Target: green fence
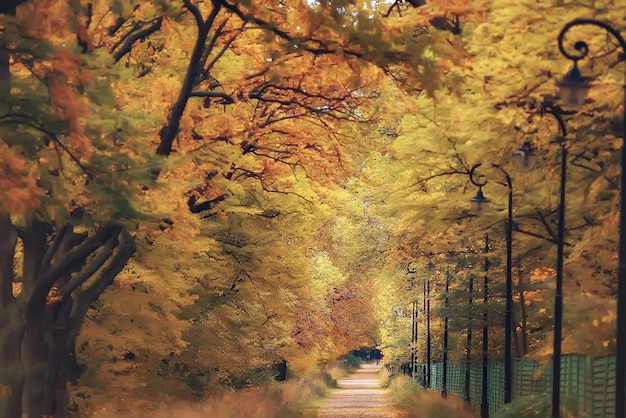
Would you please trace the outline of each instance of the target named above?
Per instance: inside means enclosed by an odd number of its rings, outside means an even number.
[[[615,415],[615,356],[594,357],[578,355],[567,355],[562,357],[561,366],[561,390],[562,398],[572,410],[576,417],[585,418],[602,418]],[[544,395],[552,392],[552,362],[519,361],[513,363],[512,399],[532,395]],[[482,395],[482,363],[479,361],[468,364],[447,364],[447,392],[459,394],[463,398],[465,393],[465,378],[467,369],[469,366],[470,383],[469,387],[470,405],[475,412],[479,412]],[[503,362],[493,362],[489,363],[487,377],[487,397],[490,411],[495,411],[502,407],[504,394],[503,390],[504,374]],[[432,363],[431,368],[431,389],[442,390],[442,363]],[[415,378],[423,385],[423,364],[416,367]]]

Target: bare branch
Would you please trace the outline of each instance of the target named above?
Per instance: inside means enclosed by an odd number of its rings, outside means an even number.
[[[161,28],[163,17],[158,17],[153,20],[152,24],[144,29],[138,31],[133,34],[126,39],[123,44],[121,48],[113,54],[114,62],[117,62],[127,54],[131,52],[133,44],[138,41],[144,39]]]
[[[222,104],[230,104],[234,103],[234,99],[231,96],[224,92],[208,91],[192,91],[190,94],[191,97],[200,97],[219,98],[223,99]]]

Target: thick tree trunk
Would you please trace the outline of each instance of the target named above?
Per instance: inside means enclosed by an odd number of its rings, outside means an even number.
[[[13,294],[12,290],[15,249],[17,242],[17,233],[11,222],[9,214],[0,212],[0,417],[20,417],[23,377],[20,354],[20,343],[22,339],[24,321]]]
[[[20,344],[22,339],[23,329],[23,320],[16,304],[0,309],[0,417],[13,418],[21,418],[21,412],[22,389],[24,380],[24,376],[20,354]]]
[[[44,403],[46,396],[47,384],[46,373],[49,362],[49,353],[52,343],[49,331],[50,327],[46,317],[34,319],[29,317],[22,343],[22,361],[24,372],[24,383],[22,399],[22,416],[25,418],[37,418],[50,416],[43,410]]]
[[[30,263],[22,271],[21,293],[16,298],[13,294],[15,249],[19,236],[8,214],[0,214],[0,418],[62,418],[67,415],[69,374],[68,365],[75,363],[75,342],[89,306],[111,284],[135,251],[134,239],[119,226],[105,225],[87,239],[72,232],[70,228],[59,228],[49,246],[47,232],[55,228],[28,218],[25,226],[18,231],[23,244],[24,263]]]

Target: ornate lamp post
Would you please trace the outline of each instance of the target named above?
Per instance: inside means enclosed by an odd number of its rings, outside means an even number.
[[[488,236],[486,233],[485,238],[484,284],[483,285],[484,294],[483,301],[484,308],[483,313],[482,358],[482,387],[480,415],[481,418],[489,418],[488,387],[488,307],[488,302],[489,298],[488,287],[488,281],[489,259],[487,255],[489,251],[489,243]]]
[[[564,112],[558,107],[550,103],[543,103],[542,111],[551,114],[558,122],[561,136],[555,141],[560,144],[561,152],[560,193],[558,212],[557,251],[556,278],[554,327],[553,358],[552,416],[559,418],[560,394],[561,354],[563,310],[563,293],[562,289],[563,281],[564,235],[565,205],[565,194],[567,159],[567,149],[565,139],[567,132],[565,124],[561,116]],[[537,160],[532,143],[528,141],[518,150],[513,153],[513,157],[521,171],[530,171],[534,166]]]
[[[619,247],[618,282],[617,301],[617,336],[616,359],[616,399],[615,418],[626,418],[626,193],[624,189],[626,185],[626,153],[622,147],[621,162],[621,197]],[[604,22],[592,19],[575,19],[566,24],[562,29],[558,37],[558,43],[559,49],[564,56],[574,62],[574,66],[563,81],[559,82],[560,91],[559,95],[567,105],[575,109],[579,108],[583,103],[590,86],[582,76],[577,65],[578,61],[586,57],[589,51],[587,43],[583,41],[576,42],[573,47],[579,52],[574,55],[566,51],[563,44],[565,35],[572,27],[587,25],[595,26],[603,29],[612,35],[618,42],[622,50],[619,60],[626,60],[626,42],[620,33],[610,25]],[[621,134],[626,136],[626,94],[624,100],[623,130]],[[558,403],[555,405],[553,400],[553,408],[552,417],[558,417]]]
[[[488,291],[488,281],[489,259],[487,255],[489,251],[489,244],[488,233],[485,236],[485,256],[484,269],[485,273],[484,278],[483,289],[484,293],[483,298],[483,303],[484,307],[483,312],[482,353],[482,378],[480,418],[489,418],[488,389],[488,307],[489,294]],[[474,170],[482,164],[476,164],[470,171],[470,181],[479,188],[476,196],[470,200],[473,208],[476,213],[482,213],[484,207],[488,204],[489,200],[485,198],[482,192],[482,188],[486,183],[486,181],[478,181],[474,176]]]
[[[415,379],[416,375],[417,350],[418,334],[418,301],[416,296],[412,303],[412,317],[410,353],[410,363],[409,372],[412,378]],[[413,275],[417,273],[417,269],[411,267],[411,263],[408,263],[406,270],[406,275],[412,275],[408,277],[409,286],[407,286],[407,290],[412,292],[414,288],[415,277]]]
[[[469,406],[471,399],[470,394],[471,378],[471,352],[472,336],[471,319],[471,315],[468,319],[468,324],[466,340],[466,366],[465,371],[464,394],[464,400]],[[473,281],[474,277],[472,273],[469,277],[468,288],[468,302],[470,309],[473,302]]]
[[[505,176],[506,182],[508,189],[508,209],[506,227],[506,302],[505,325],[505,349],[504,372],[504,404],[510,403],[512,399],[512,347],[511,342],[512,338],[512,311],[513,307],[512,288],[512,210],[513,192],[511,179],[507,171],[497,164],[490,164],[495,168],[502,172]],[[479,188],[477,195],[470,200],[474,211],[478,214],[483,213],[483,208],[489,201],[482,192],[482,188],[487,182],[486,180],[480,181],[476,180],[474,173],[476,169],[482,165],[482,163],[477,163],[470,170],[470,181]]]
[[[442,397],[446,398],[448,393],[447,384],[448,349],[449,320],[449,288],[450,272],[448,267],[445,273],[445,305],[444,309],[445,311],[444,322],[443,345],[443,353],[442,376]],[[453,261],[455,253],[449,251],[446,255],[446,260],[449,264]]]
[[[430,273],[435,269],[435,265],[430,259],[426,266],[429,273],[424,283],[424,309],[426,317],[426,334],[427,332],[426,341],[426,362],[425,366],[426,374],[425,378],[426,388],[431,389],[431,338],[430,315]]]

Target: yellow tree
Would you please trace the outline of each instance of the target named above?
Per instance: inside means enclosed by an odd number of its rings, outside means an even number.
[[[503,220],[506,215],[506,186],[497,186],[503,180],[497,171],[481,170],[491,182],[484,192],[493,200],[494,216],[486,220],[477,220],[465,209],[467,200],[476,192],[466,179],[469,168],[476,162],[495,163],[505,167],[513,177],[514,195],[514,252],[520,263],[523,283],[541,279],[543,288],[551,286],[550,267],[554,266],[559,175],[559,147],[553,141],[558,134],[557,124],[546,111],[558,104],[554,83],[566,70],[567,63],[557,52],[556,38],[561,27],[575,17],[592,17],[613,22],[619,27],[625,11],[619,1],[599,8],[594,5],[564,5],[558,2],[534,2],[512,5],[489,0],[473,7],[475,20],[460,19],[462,45],[466,51],[465,59],[452,68],[448,76],[462,80],[463,94],[459,97],[438,96],[435,104],[420,96],[415,104],[419,110],[393,125],[398,136],[393,142],[393,156],[399,160],[388,169],[398,177],[392,206],[387,204],[387,189],[384,195],[386,213],[398,214],[398,236],[414,238],[404,255],[415,258],[416,249],[436,248],[442,237],[447,244],[470,244],[488,232],[494,239],[494,257],[503,258],[504,247]],[[614,46],[602,34],[588,32],[591,44],[606,52],[588,62],[590,71],[599,60],[610,70],[598,80],[598,86],[584,113],[573,117],[566,115],[570,153],[567,195],[565,288],[569,291],[596,293],[608,300],[615,289],[616,225],[619,195],[617,186],[622,133],[615,129],[621,117],[622,83],[621,63],[615,64]],[[521,174],[508,162],[510,154],[526,140],[532,140],[540,149],[542,168],[528,175]],[[585,301],[572,298],[564,304],[587,306],[598,301],[595,297]],[[611,315],[598,308],[596,312],[598,323],[610,322]],[[601,329],[598,334],[609,350],[613,347]],[[550,306],[552,292],[540,292]],[[502,274],[503,262],[493,273]],[[537,342],[544,334],[529,336]],[[524,303],[522,284],[519,302]],[[573,337],[568,350],[575,349]]]

